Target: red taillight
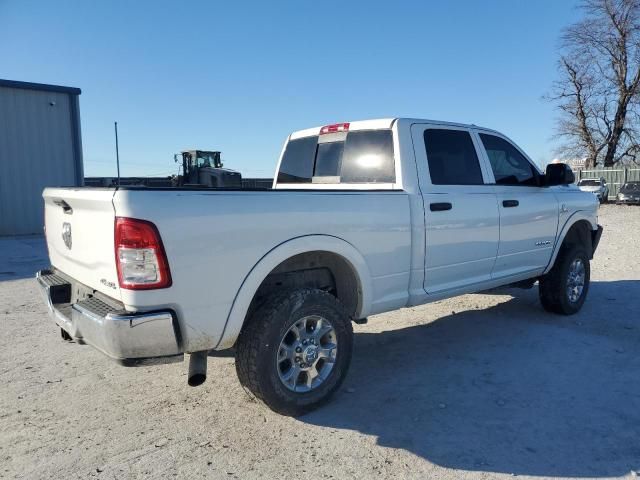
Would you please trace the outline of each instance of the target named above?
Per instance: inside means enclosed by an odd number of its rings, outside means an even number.
[[[136,290],[168,288],[172,283],[170,271],[167,259],[158,230],[153,223],[143,220],[120,217],[116,217],[115,224],[115,256],[120,288]]]
[[[347,132],[349,129],[350,123],[339,123],[337,124],[329,125],[321,127],[320,134],[321,135],[325,134],[343,132]]]

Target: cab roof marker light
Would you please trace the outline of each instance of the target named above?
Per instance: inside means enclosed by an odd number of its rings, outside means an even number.
[[[325,126],[321,127],[320,131],[320,135],[333,133],[348,132],[349,130],[350,122],[340,123]]]

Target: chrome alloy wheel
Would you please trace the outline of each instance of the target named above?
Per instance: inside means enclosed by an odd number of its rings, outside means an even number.
[[[566,289],[568,298],[571,303],[576,303],[581,297],[585,284],[585,266],[582,259],[576,257],[570,265],[569,269]]]
[[[278,349],[276,363],[278,374],[281,381],[289,390],[302,393],[310,391],[320,386],[328,377],[334,366],[337,352],[337,335],[331,323],[326,319],[317,315],[310,315],[299,320],[290,327],[282,338]]]

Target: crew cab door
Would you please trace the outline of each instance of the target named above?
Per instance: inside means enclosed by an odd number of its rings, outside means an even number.
[[[528,158],[514,145],[507,139],[494,133],[480,131],[476,131],[477,143],[482,144],[482,152],[495,185],[500,216],[500,241],[492,278],[501,278],[530,272],[533,276],[542,272],[550,260],[558,227],[558,202],[551,189],[542,186],[542,175]]]
[[[468,129],[434,124],[415,124],[411,127],[414,150],[420,174],[420,187],[424,205],[426,245],[425,252],[425,274],[424,287],[426,292],[431,294],[453,290],[490,280],[499,242],[499,216],[496,195],[492,186],[487,184],[489,178],[485,163],[480,161],[475,140]]]

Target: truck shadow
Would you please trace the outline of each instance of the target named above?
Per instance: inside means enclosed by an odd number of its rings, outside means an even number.
[[[340,429],[349,429],[376,436],[379,445],[406,450],[440,466],[464,470],[509,473],[520,475],[593,477],[623,475],[640,468],[640,358],[637,353],[640,337],[640,281],[592,282],[589,299],[580,313],[571,317],[560,317],[543,312],[537,301],[537,288],[527,291],[512,290],[513,299],[485,310],[472,310],[446,316],[428,324],[380,333],[357,333],[353,364],[343,389],[328,406],[300,419],[304,422]]]

